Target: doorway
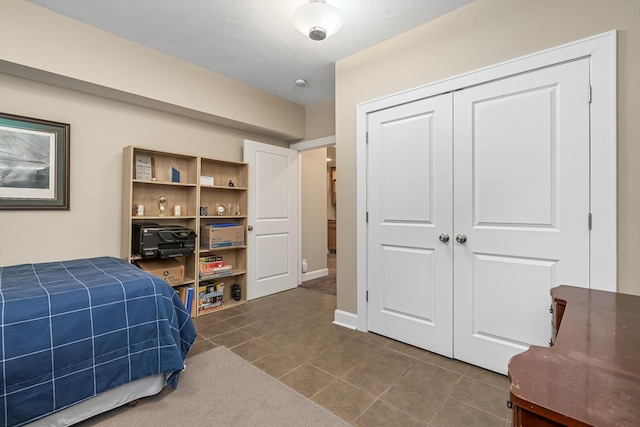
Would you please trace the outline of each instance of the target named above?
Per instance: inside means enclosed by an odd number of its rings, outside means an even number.
[[[304,288],[315,290],[331,295],[336,295],[335,253],[336,249],[335,240],[336,205],[335,200],[335,182],[332,178],[336,173],[335,138],[329,137],[292,144],[291,148],[299,151],[300,179],[301,196],[300,194],[301,242],[300,246],[301,272],[299,285]]]

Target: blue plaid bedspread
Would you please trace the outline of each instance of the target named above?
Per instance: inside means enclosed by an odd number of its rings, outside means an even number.
[[[176,388],[179,372],[184,368],[184,359],[196,336],[194,325],[175,291],[164,281],[120,259],[108,257],[0,267],[0,388],[0,426],[18,426],[35,420],[133,380],[160,373],[166,373],[167,383]]]

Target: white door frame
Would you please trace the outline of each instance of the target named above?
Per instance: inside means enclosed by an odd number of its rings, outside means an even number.
[[[356,212],[357,260],[357,330],[367,331],[366,299],[367,283],[367,226],[366,222],[367,202],[367,147],[366,143],[367,115],[372,112],[414,100],[452,91],[548,66],[580,58],[590,58],[592,95],[591,116],[599,119],[591,121],[591,174],[590,191],[593,226],[590,239],[590,281],[592,289],[617,291],[616,180],[617,175],[616,162],[617,139],[616,78],[617,65],[616,58],[616,31],[608,32],[450,78],[431,84],[359,104],[357,110],[356,174],[357,178]],[[589,95],[585,90],[585,97]]]
[[[336,141],[335,135],[309,140],[305,140],[297,143],[290,144],[289,148],[298,152],[298,206],[297,210],[298,214],[298,271],[297,282],[299,286],[302,282],[302,270],[301,266],[302,258],[302,221],[300,220],[302,217],[302,165],[301,152],[335,145]]]

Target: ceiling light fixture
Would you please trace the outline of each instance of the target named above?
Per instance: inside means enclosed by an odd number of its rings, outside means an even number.
[[[306,86],[307,82],[305,79],[299,79],[295,80],[295,85],[301,87],[302,87]]]
[[[293,17],[294,24],[299,31],[313,40],[319,41],[331,36],[337,32],[342,26],[343,22],[343,18],[338,9],[326,3],[326,0],[310,0],[309,2],[301,6],[294,12]]]

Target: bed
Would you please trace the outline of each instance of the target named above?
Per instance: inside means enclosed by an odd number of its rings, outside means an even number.
[[[143,396],[156,393],[166,385],[175,388],[187,354],[196,337],[195,328],[178,295],[166,282],[122,260],[110,256],[66,261],[0,267],[0,426],[22,426],[33,422],[38,425],[68,425]]]

